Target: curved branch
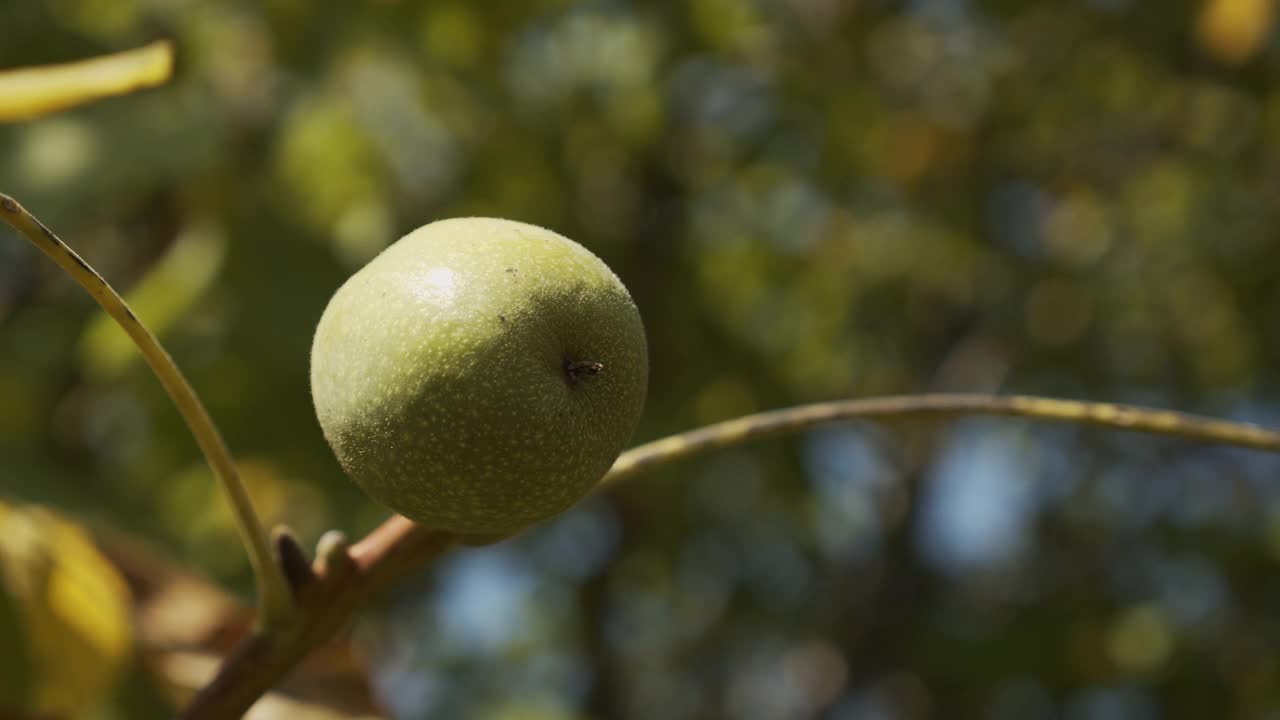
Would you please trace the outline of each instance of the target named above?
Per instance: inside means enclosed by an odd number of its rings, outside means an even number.
[[[996,396],[969,394],[941,394],[858,399],[809,405],[746,416],[641,445],[622,454],[601,483],[602,488],[659,465],[771,435],[806,429],[821,424],[860,418],[898,418],[928,415],[986,414],[1095,425],[1110,428],[1160,434],[1269,451],[1280,451],[1280,432],[1253,425],[1139,407],[1022,396]],[[184,714],[185,720],[216,720],[241,717],[258,697],[278,682],[308,652],[329,639],[357,609],[411,571],[424,567],[458,541],[456,537],[420,527],[397,515],[352,547],[334,533],[322,538],[312,574],[296,585],[301,622],[293,628],[262,631],[246,639],[224,664],[214,682],[204,689]]]
[[[122,327],[133,341],[179,411],[228,497],[241,538],[247,549],[259,591],[259,619],[268,625],[285,624],[292,618],[292,602],[285,579],[270,551],[266,537],[228,449],[216,426],[194,389],[152,332],[139,320],[118,293],[91,267],[49,229],[12,198],[0,192],[0,218],[16,229],[82,286],[104,311]]]
[[[623,453],[600,483],[606,487],[651,467],[768,436],[805,429],[825,423],[864,418],[902,418],[920,416],[988,415],[1011,416],[1054,422],[1065,422],[1179,437],[1186,439],[1280,453],[1280,431],[1253,425],[1171,411],[1108,403],[1076,401],[1032,396],[1000,396],[960,393],[877,397],[818,403],[759,413],[725,421],[641,445]]]

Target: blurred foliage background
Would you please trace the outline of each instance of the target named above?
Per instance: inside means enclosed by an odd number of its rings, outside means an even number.
[[[494,215],[546,225],[592,248],[623,277],[645,316],[653,355],[650,401],[638,441],[761,409],[823,399],[940,390],[1022,392],[1151,404],[1280,426],[1280,44],[1272,31],[1275,0],[848,0],[221,2],[178,0],[0,0],[0,68],[66,61],[172,38],[179,71],[167,87],[0,129],[0,182],[124,291],[169,347],[219,421],[264,514],[293,525],[309,545],[330,526],[358,535],[386,516],[343,478],[314,421],[307,386],[308,341],[328,297],[346,276],[404,232],[441,216]],[[951,424],[845,425],[725,452],[657,471],[512,541],[456,553],[365,616],[355,635],[379,701],[391,716],[488,719],[689,718],[888,720],[927,718],[1280,718],[1280,458],[1154,438],[976,418]],[[0,492],[8,502],[52,507],[101,533],[126,532],[243,595],[250,576],[226,508],[184,425],[125,339],[53,265],[9,231],[0,231]],[[98,718],[171,713],[129,645],[107,631],[105,665],[75,670],[84,677],[135,667],[95,709]],[[62,619],[116,612],[116,587],[69,529],[67,581],[85,596]],[[47,516],[0,516],[10,562]],[[0,603],[0,654],[15,658],[36,630],[5,634]],[[15,665],[0,684],[0,702],[39,678]]]

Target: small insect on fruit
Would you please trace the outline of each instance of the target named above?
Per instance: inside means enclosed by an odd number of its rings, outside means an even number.
[[[323,433],[348,475],[374,499],[424,526],[485,538],[506,536],[565,510],[591,490],[630,440],[645,402],[648,368],[645,334],[638,310],[622,283],[601,260],[575,242],[540,227],[502,219],[462,218],[434,222],[406,235],[353,275],[332,297],[316,329],[311,358],[312,396]]]

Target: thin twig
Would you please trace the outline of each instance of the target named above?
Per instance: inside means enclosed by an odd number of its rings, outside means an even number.
[[[978,394],[920,394],[856,399],[812,404],[759,413],[729,420],[641,445],[621,454],[600,485],[609,486],[653,466],[772,435],[801,430],[822,424],[851,419],[925,416],[982,415],[1013,416],[1053,422],[1065,422],[1169,436],[1280,453],[1280,431],[1259,426],[1176,412],[1107,403],[1078,401],[1028,396],[998,396]]]
[[[292,599],[280,567],[274,561],[266,537],[228,449],[216,426],[190,384],[154,335],[145,327],[115,290],[94,270],[50,230],[12,198],[0,192],[0,216],[47,255],[84,288],[93,298],[130,336],[183,417],[228,497],[239,532],[249,555],[259,590],[259,619],[268,626],[287,624],[293,615]]]

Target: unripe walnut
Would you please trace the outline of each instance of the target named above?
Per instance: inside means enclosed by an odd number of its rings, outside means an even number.
[[[644,404],[648,370],[645,334],[639,313],[623,284],[601,260],[578,244],[546,229],[506,219],[464,218],[434,222],[406,235],[353,275],[332,297],[318,325],[311,355],[311,391],[322,430],[347,474],[375,500],[425,526],[480,537],[503,537],[560,512],[578,501],[597,483],[632,436]]]

